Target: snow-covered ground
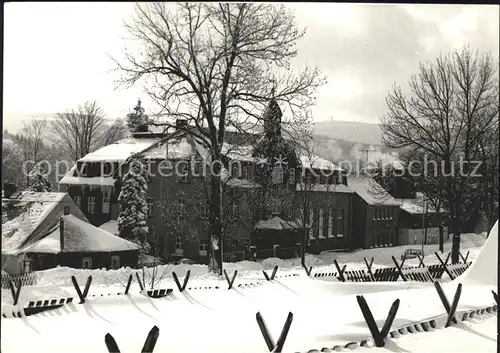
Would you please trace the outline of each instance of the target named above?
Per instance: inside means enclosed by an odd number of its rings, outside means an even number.
[[[90,274],[93,278],[89,294],[114,293],[123,292],[130,274],[134,274],[134,288],[138,288],[136,281],[135,272],[139,273],[141,278],[145,277],[147,288],[176,288],[171,272],[175,273],[182,279],[189,269],[190,273],[189,287],[226,286],[225,280],[221,280],[209,273],[206,265],[181,265],[166,265],[158,266],[155,275],[153,268],[147,268],[143,271],[124,268],[117,270],[86,270],[67,268],[55,268],[37,273],[37,285],[22,288],[20,297],[21,303],[29,300],[76,296],[71,280],[71,276],[75,276],[82,287]],[[418,248],[414,246],[395,247],[368,249],[347,253],[326,252],[319,255],[306,255],[306,264],[313,267],[313,272],[335,272],[334,259],[338,261],[340,266],[346,265],[346,270],[366,270],[364,258],[370,261],[374,258],[373,269],[388,267],[394,267],[392,256],[400,261],[401,254],[408,248]],[[245,261],[234,263],[226,263],[224,267],[230,277],[235,269],[239,271],[235,283],[256,282],[265,280],[261,270],[269,270],[278,265],[278,277],[291,274],[305,274],[300,265],[300,259],[294,259],[284,260],[276,258],[270,258],[259,262]],[[469,250],[468,261],[474,261],[485,240],[485,235],[475,234],[462,234],[461,250],[464,257]],[[427,245],[424,249],[425,256],[424,261],[426,265],[439,264],[438,258],[433,253],[439,250],[438,245]],[[3,304],[12,302],[12,296],[9,289],[2,289],[2,300]],[[419,266],[419,259],[409,259],[405,261],[405,266]],[[444,247],[445,253],[440,257],[444,260],[451,249],[451,242],[447,242]],[[449,280],[445,274],[442,279]]]
[[[168,297],[154,300],[140,293],[135,282],[128,296],[110,296],[89,298],[85,304],[78,304],[78,300],[59,309],[23,318],[2,319],[2,338],[1,349],[4,353],[35,350],[42,352],[60,352],[70,350],[77,352],[107,352],[104,340],[105,333],[112,333],[122,352],[139,352],[148,333],[155,324],[161,330],[154,352],[267,352],[266,346],[255,319],[256,312],[261,312],[273,337],[277,339],[289,311],[294,314],[293,320],[283,352],[307,351],[368,339],[370,335],[356,300],[356,294],[364,294],[380,327],[393,301],[399,297],[401,304],[391,329],[444,315],[445,311],[432,284],[409,282],[342,283],[306,277],[303,272],[301,276],[281,277],[274,281],[230,289],[190,290],[180,293],[176,290]],[[359,351],[370,349],[376,352],[440,352],[444,351],[469,352],[473,350],[490,351],[496,343],[495,317],[460,323],[452,328],[441,328],[431,333],[410,334],[389,340],[385,348],[358,348]],[[458,281],[464,281],[464,287],[457,311],[481,309],[495,304],[491,293],[497,286],[496,274],[492,269],[497,267],[497,227],[483,248],[472,248],[469,257],[474,263],[469,270],[456,281],[446,283],[442,286],[451,302]],[[363,257],[374,257],[378,266],[391,265],[390,254],[400,257],[402,248],[368,250],[348,255],[343,253],[335,257],[342,263],[357,264],[364,263]],[[70,274],[68,269],[55,269],[44,272],[37,290],[45,297],[43,290],[64,292]],[[97,284],[122,292],[128,274],[127,270],[92,272]],[[262,279],[262,274],[255,270],[272,267],[272,259],[260,264],[232,264],[227,267],[243,269],[243,276],[235,281],[253,281],[253,277]],[[183,270],[200,268],[188,286],[195,286],[195,282],[205,286],[221,282],[209,277],[203,266],[185,266]],[[280,264],[279,274],[297,270],[291,260]],[[323,266],[328,264],[330,254],[316,257],[309,257],[308,261],[325,261]],[[73,270],[82,286],[88,273]],[[185,273],[178,267],[174,269],[182,277]],[[74,297],[74,288],[67,295]],[[3,311],[8,309],[4,303]]]

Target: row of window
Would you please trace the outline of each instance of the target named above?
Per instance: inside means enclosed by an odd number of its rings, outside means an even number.
[[[120,256],[118,255],[115,255],[111,256],[111,268],[114,269],[119,269],[120,267]],[[84,257],[82,260],[82,269],[92,269],[92,258],[90,257]]]
[[[101,206],[101,210],[102,214],[110,214],[110,198],[109,194],[103,193],[103,196]],[[92,215],[96,214],[96,203],[97,205],[96,197],[91,196],[87,198],[87,213]],[[74,199],[75,204],[83,211],[82,204],[82,196],[75,196]],[[148,213],[151,217],[153,214],[153,200],[148,198]]]
[[[375,208],[374,211],[373,216],[373,220],[390,220],[394,219],[395,213],[395,208],[389,207],[384,207],[380,208]]]
[[[204,239],[200,239],[198,243],[198,246],[199,250],[198,249],[199,256],[207,256],[208,252],[208,240]],[[183,255],[184,251],[184,242],[182,238],[180,237],[176,237],[175,244],[175,254],[178,255]]]
[[[313,220],[312,225],[309,231],[309,235],[312,239],[314,235],[314,229],[318,228],[318,238],[322,238],[343,237],[344,233],[344,209],[336,209],[330,208],[325,210],[321,209],[317,210],[317,216],[311,207],[309,218]],[[329,222],[324,222],[327,220]]]

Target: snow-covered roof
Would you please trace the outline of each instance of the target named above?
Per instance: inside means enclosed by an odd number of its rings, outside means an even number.
[[[50,192],[41,193],[27,191],[20,194],[20,196],[14,199],[2,199],[2,214],[7,216],[7,221],[2,223],[2,252],[6,253],[12,251],[22,245],[40,225],[43,221],[64,197],[66,193]]]
[[[369,205],[399,206],[402,204],[393,198],[385,189],[372,178],[365,176],[351,176],[347,178],[348,182],[348,187],[361,197]]]
[[[342,168],[327,160],[321,157],[314,155],[307,156],[305,155],[300,155],[300,160],[303,168],[311,169],[330,170],[340,171],[344,170]]]
[[[87,222],[81,220],[71,214],[62,216],[64,223],[64,247],[63,252],[112,252],[132,250],[139,250],[139,245],[116,236],[100,228],[94,226]],[[52,232],[42,239],[20,250],[23,253],[61,253],[60,230],[58,226]]]
[[[424,214],[425,212],[422,199],[396,199],[400,204],[400,208],[410,214]],[[435,213],[436,211],[434,207],[430,204],[428,202],[426,206],[427,208],[427,213]],[[442,209],[441,212],[444,212],[444,209]]]
[[[284,220],[277,216],[275,216],[267,220],[261,220],[256,223],[255,228],[263,230],[287,230],[301,228],[300,226],[301,222],[298,220],[294,220],[288,221]]]
[[[80,162],[98,162],[102,161],[115,162],[122,162],[135,153],[137,153],[151,146],[160,140],[157,138],[134,138],[130,137],[125,139],[124,139],[103,147],[79,159]]]
[[[99,228],[104,230],[112,234],[117,235],[118,235],[118,229],[117,220],[110,220],[99,226]]]
[[[76,168],[77,168],[75,164],[68,172],[59,182],[60,184],[73,185],[93,185],[110,186],[114,186],[116,179],[110,176],[108,177],[91,177],[75,176]]]
[[[256,158],[252,156],[253,151],[254,147],[251,145],[237,145],[226,143],[224,143],[220,152],[228,158],[232,160],[244,161],[253,162],[257,160]]]
[[[190,141],[190,136],[168,140],[156,147],[144,153],[144,158],[149,159],[188,159],[192,156],[194,156],[194,151],[192,143]]]

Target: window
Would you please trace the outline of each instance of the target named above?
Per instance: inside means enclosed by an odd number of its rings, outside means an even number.
[[[120,267],[120,256],[116,255],[112,255],[114,256],[111,256],[111,268],[114,269],[119,269]]]
[[[203,203],[199,205],[199,215],[200,219],[208,219],[209,217],[209,209],[207,205]]]
[[[190,182],[189,177],[189,163],[186,161],[179,161],[176,170],[177,171],[179,172],[178,177],[178,182],[181,183],[188,183]]]
[[[82,268],[85,269],[91,269],[92,267],[92,258],[88,257],[84,257],[82,261]]]
[[[74,198],[74,202],[75,202],[79,209],[81,209],[82,204],[81,200],[82,202],[82,197],[80,196],[75,196]]]
[[[110,212],[110,190],[106,189],[103,190],[102,209],[102,213],[105,214],[109,214]]]
[[[237,199],[236,199],[234,200],[233,201],[233,202],[231,206],[232,210],[232,212],[233,216],[238,215],[239,211],[239,204]]]
[[[338,184],[343,184],[344,180],[343,182],[343,176],[340,172],[338,175]]]
[[[248,180],[252,181],[253,179],[254,181],[254,167],[253,165],[249,165],[247,168],[248,176]]]
[[[279,165],[277,165],[273,167],[272,174],[272,183],[275,184],[282,184],[283,182],[283,167]]]
[[[231,163],[231,176],[234,178],[239,178],[241,177],[240,170],[240,163]]]
[[[248,171],[247,167],[242,167],[242,179],[247,180],[248,180]]]
[[[202,256],[207,256],[208,250],[208,240],[204,239],[201,239],[199,242],[199,255]]]
[[[328,235],[329,237],[333,237],[335,235],[334,230],[333,224],[334,210],[330,208],[328,214]]]
[[[344,211],[343,209],[339,209],[338,211],[337,224],[337,237],[343,237],[344,231]]]
[[[291,185],[295,184],[296,180],[295,179],[295,169],[293,168],[292,167],[289,171],[289,180],[288,180],[290,185]]]
[[[277,199],[273,199],[271,202],[271,212],[273,215],[277,215],[281,214],[281,204],[280,200]]]
[[[175,254],[179,255],[183,255],[183,242],[181,238],[180,237],[176,237],[175,244]]]
[[[176,217],[178,222],[186,217],[186,208],[185,199],[182,197],[176,201]]]
[[[314,237],[314,232],[313,228],[314,220],[314,213],[312,207],[310,207],[309,212],[309,227],[310,227],[309,231],[309,235],[310,237]]]
[[[379,220],[380,216],[380,210],[378,208],[374,208],[374,214],[373,219],[375,220]]]
[[[89,197],[88,200],[88,213],[91,214],[95,214],[95,208],[96,202],[95,197]]]
[[[318,227],[319,231],[319,238],[324,237],[323,233],[324,219],[323,209],[320,208],[319,211],[319,223]]]
[[[153,206],[154,204],[153,199],[149,198],[148,199],[147,201],[148,205],[148,217],[153,217],[154,215],[154,211]]]
[[[289,218],[293,218],[294,217],[293,206],[293,205],[290,201],[287,205],[287,214]]]

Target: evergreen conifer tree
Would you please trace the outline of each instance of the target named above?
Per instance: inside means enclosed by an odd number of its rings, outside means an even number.
[[[133,109],[133,111],[128,114],[127,113],[126,119],[127,121],[127,125],[130,131],[136,131],[138,127],[139,126],[143,124],[147,123],[147,115],[145,114],[145,110],[142,106],[141,104],[141,100],[139,99],[136,105]]]
[[[40,192],[51,192],[51,184],[48,179],[47,173],[44,172],[39,164],[37,164],[30,173],[28,177],[29,177],[30,185],[28,189],[29,191]]]
[[[121,185],[121,190],[118,198],[121,208],[117,222],[118,224],[119,236],[136,243],[140,246],[142,254],[149,252],[150,247],[147,241],[148,227],[147,221],[148,217],[147,188],[148,172],[142,157],[136,155],[131,157],[128,164],[129,169],[123,178]]]

